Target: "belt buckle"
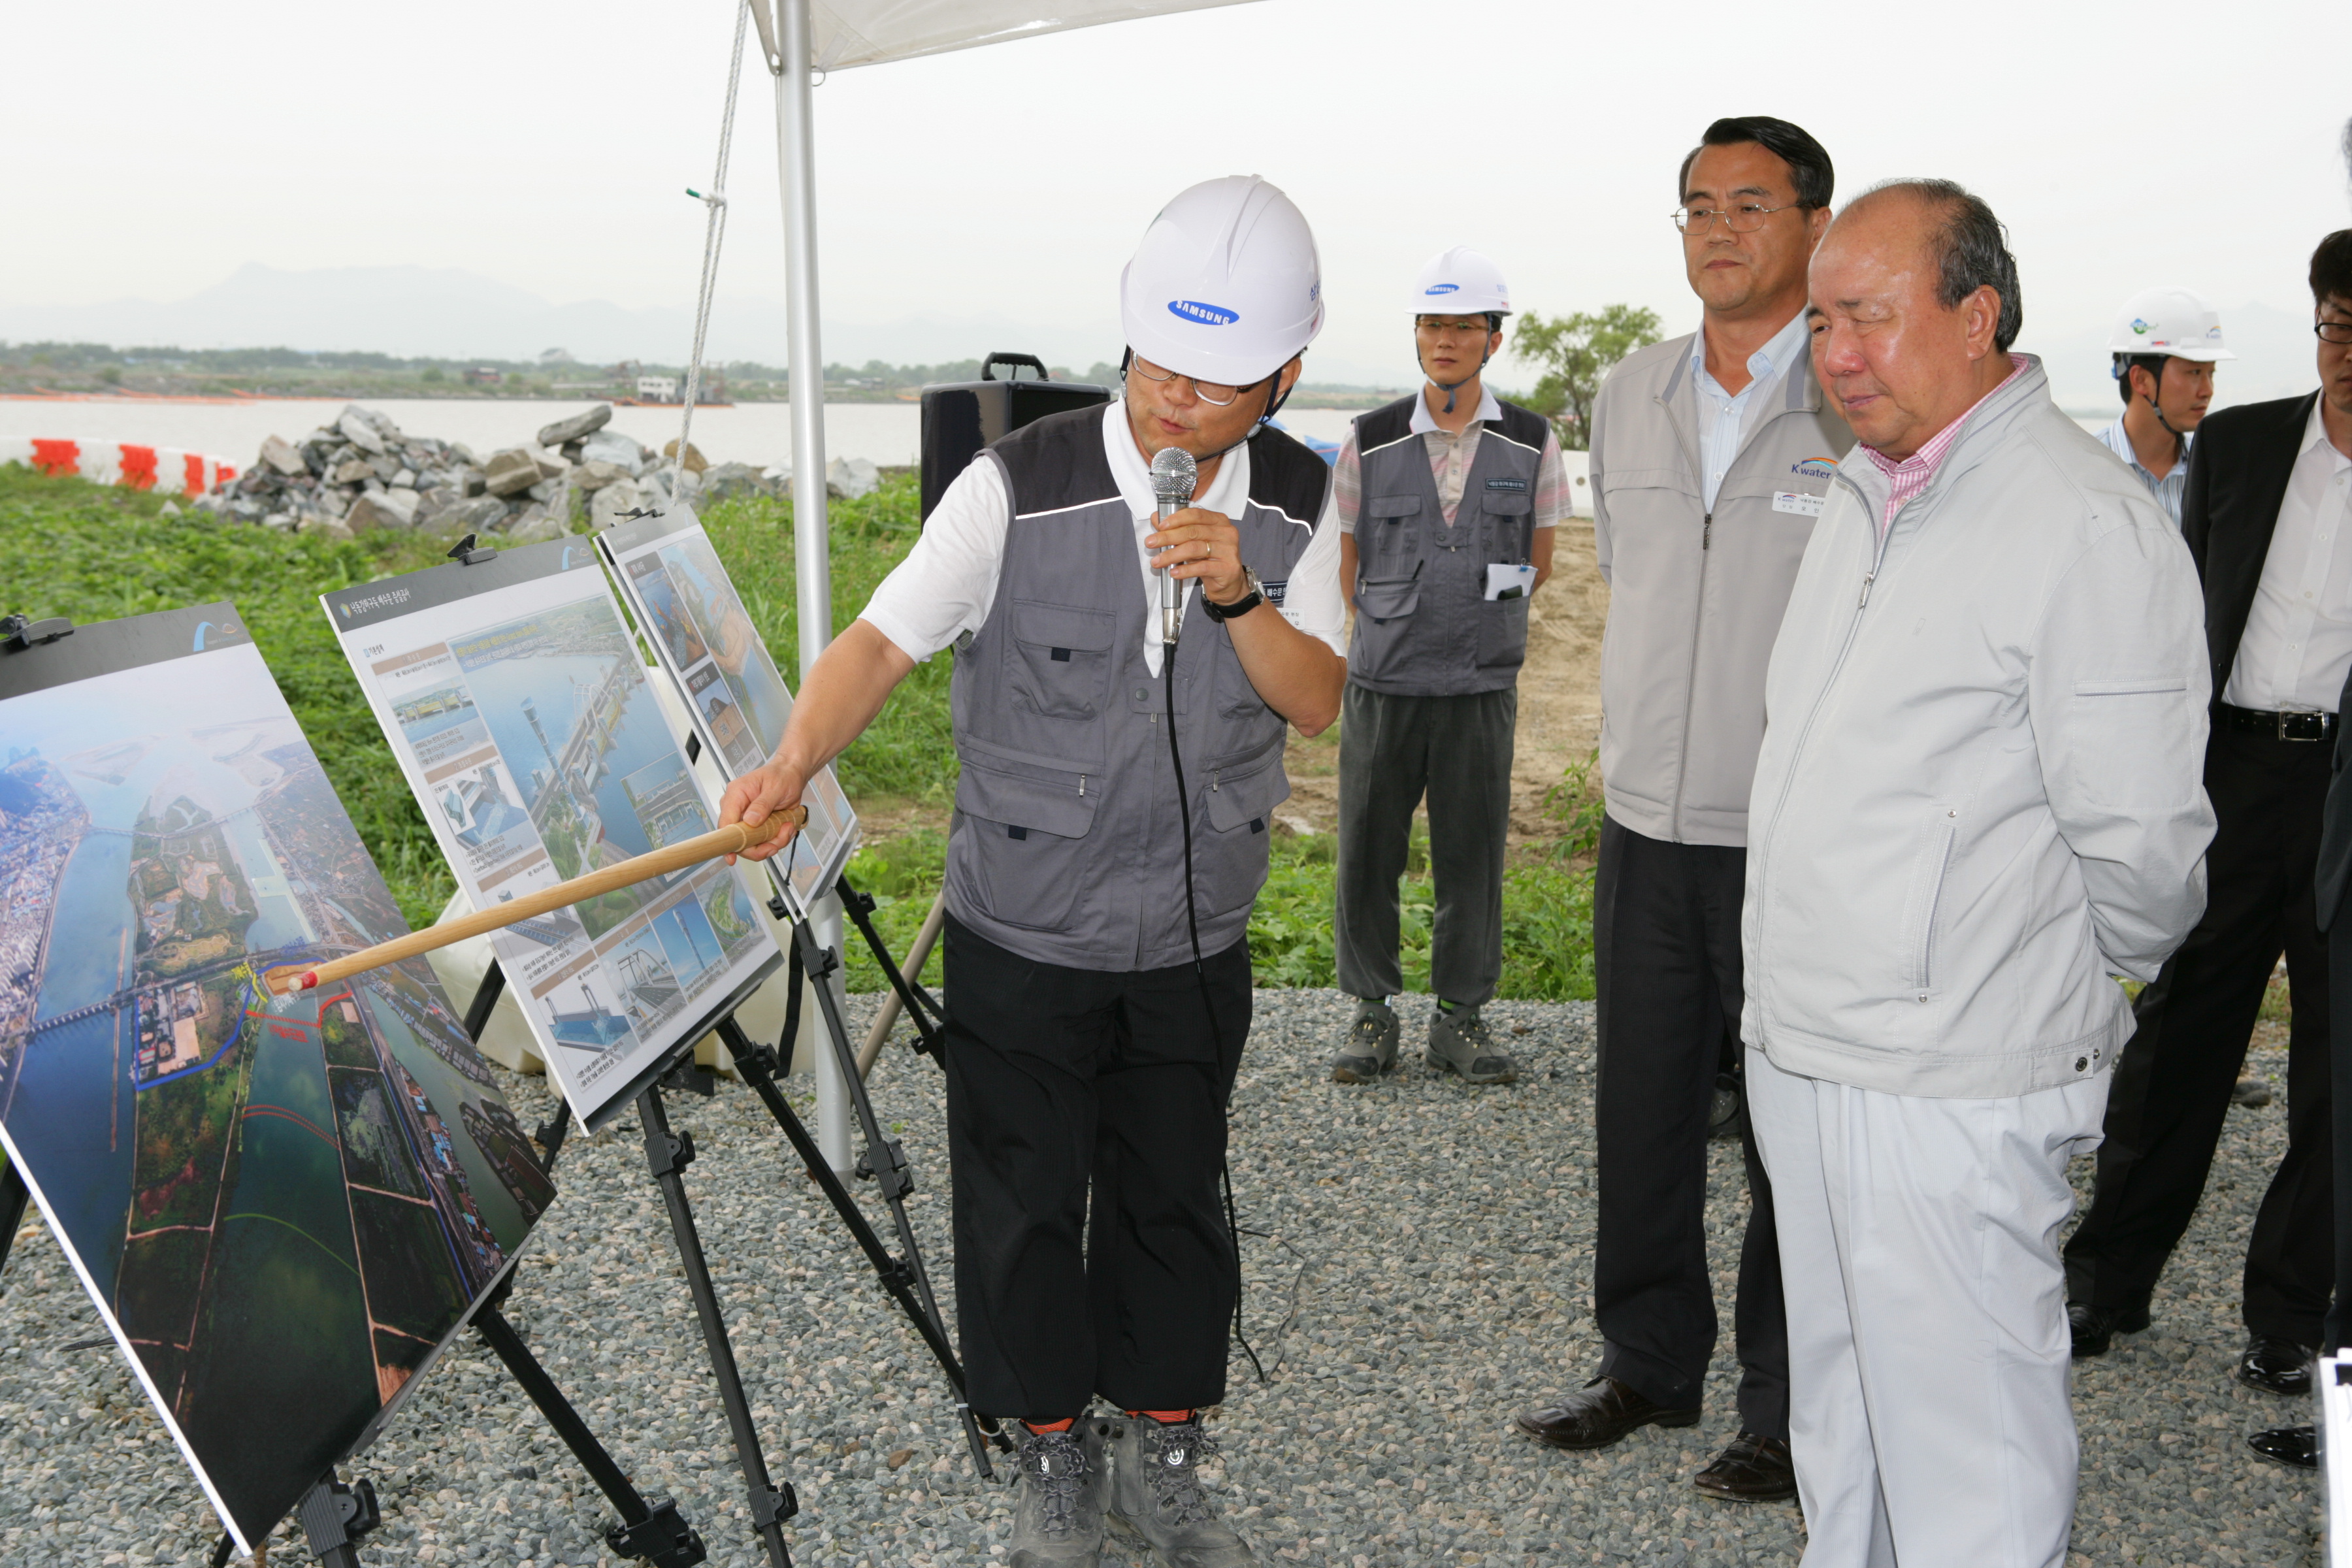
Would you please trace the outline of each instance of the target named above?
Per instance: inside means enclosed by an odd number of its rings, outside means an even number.
[[[2324,738],[2324,715],[2292,713],[2286,710],[2276,710],[2276,738],[2281,741],[2300,743],[2315,743]],[[2289,733],[2289,721],[2295,718],[2308,718],[2315,720],[2315,730],[2320,731],[2307,736]]]

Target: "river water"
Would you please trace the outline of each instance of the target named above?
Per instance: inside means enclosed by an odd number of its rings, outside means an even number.
[[[346,400],[274,399],[211,403],[176,403],[138,399],[74,401],[0,398],[0,438],[77,438],[168,446],[212,454],[241,468],[250,467],[264,438],[273,434],[293,441],[336,417]],[[501,447],[530,443],[541,427],[594,405],[587,401],[477,399],[363,399],[411,434],[463,442],[483,457]],[[696,409],[691,441],[712,462],[741,461],[764,467],[788,460],[792,450],[790,404],[766,403]],[[824,423],[827,457],[864,458],[882,466],[915,464],[919,455],[920,427],[917,404],[827,404]],[[657,450],[678,435],[682,410],[674,407],[618,407],[611,426]],[[1286,410],[1282,422],[1294,432],[1339,440],[1354,415],[1347,410]]]

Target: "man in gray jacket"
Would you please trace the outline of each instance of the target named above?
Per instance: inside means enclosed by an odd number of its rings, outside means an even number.
[[[1828,221],[1834,174],[1827,153],[1805,131],[1778,119],[1748,117],[1717,121],[1682,166],[1675,213],[1689,282],[1704,306],[1702,331],[1632,355],[1603,385],[1593,416],[1591,468],[1599,565],[1612,592],[1602,657],[1604,816],[1594,906],[1599,1046],[1599,1221],[1594,1277],[1595,1318],[1606,1342],[1596,1378],[1550,1406],[1520,1415],[1519,1429],[1563,1449],[1599,1447],[1643,1425],[1693,1426],[1717,1333],[1705,1228],[1707,1131],[1719,1070],[1736,1059],[1742,984],[1737,922],[1744,875],[1748,785],[1762,730],[1764,664],[1832,470],[1853,437],[1823,400],[1805,353],[1806,262]],[[1736,1306],[1739,1433],[1694,1482],[1704,1493],[1743,1501],[1786,1498],[1795,1490],[1788,1453],[1786,1338],[1769,1189],[1743,1122],[1750,1204]]]
[[[2009,352],[2022,320],[2014,262],[1987,205],[1948,181],[1905,181],[1876,188],[1841,214],[1811,264],[1813,363],[1858,437],[1812,535],[1769,663],[1743,921],[1749,1110],[1772,1184],[1788,1308],[1792,1447],[1813,1568],[2060,1568],[2068,1542],[2077,1468],[2058,1231],[2074,1209],[2068,1157],[2094,1147],[2129,1010],[2116,974],[2149,980],[2200,916],[2213,816],[2200,783],[2210,689],[2199,583],[2185,544],[2145,488],[2053,405],[2039,362]]]

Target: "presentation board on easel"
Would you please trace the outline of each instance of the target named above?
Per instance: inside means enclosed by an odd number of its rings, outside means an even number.
[[[661,667],[687,699],[697,735],[729,780],[757,766],[772,752],[789,719],[793,698],[692,509],[677,505],[656,516],[618,522],[596,538]],[[797,916],[805,917],[815,901],[830,891],[857,844],[859,822],[829,765],[807,785],[803,798],[810,809],[810,824],[775,864]]]
[[[328,1469],[372,1438],[513,1260],[554,1189],[430,968],[415,958],[300,996],[271,997],[257,978],[271,964],[335,957],[404,933],[408,928],[233,605],[224,603],[86,626],[53,643],[0,652],[0,1142],[236,1546],[249,1552]]]
[[[651,693],[646,666],[587,541],[554,540],[321,595],[342,648],[458,883],[477,910],[709,830],[715,813]],[[706,863],[493,932],[492,946],[544,1060],[577,1119],[592,1131],[612,1118],[780,963],[780,952],[740,881],[722,862]]]

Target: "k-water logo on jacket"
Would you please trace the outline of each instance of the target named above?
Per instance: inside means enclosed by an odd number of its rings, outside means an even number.
[[[1215,326],[1233,324],[1238,320],[1238,313],[1225,308],[1204,302],[1180,300],[1169,301],[1168,309],[1178,317],[1198,324]]]
[[[1790,472],[1800,477],[1824,479],[1833,477],[1838,466],[1838,459],[1830,457],[1817,456],[1808,458],[1791,465]]]

